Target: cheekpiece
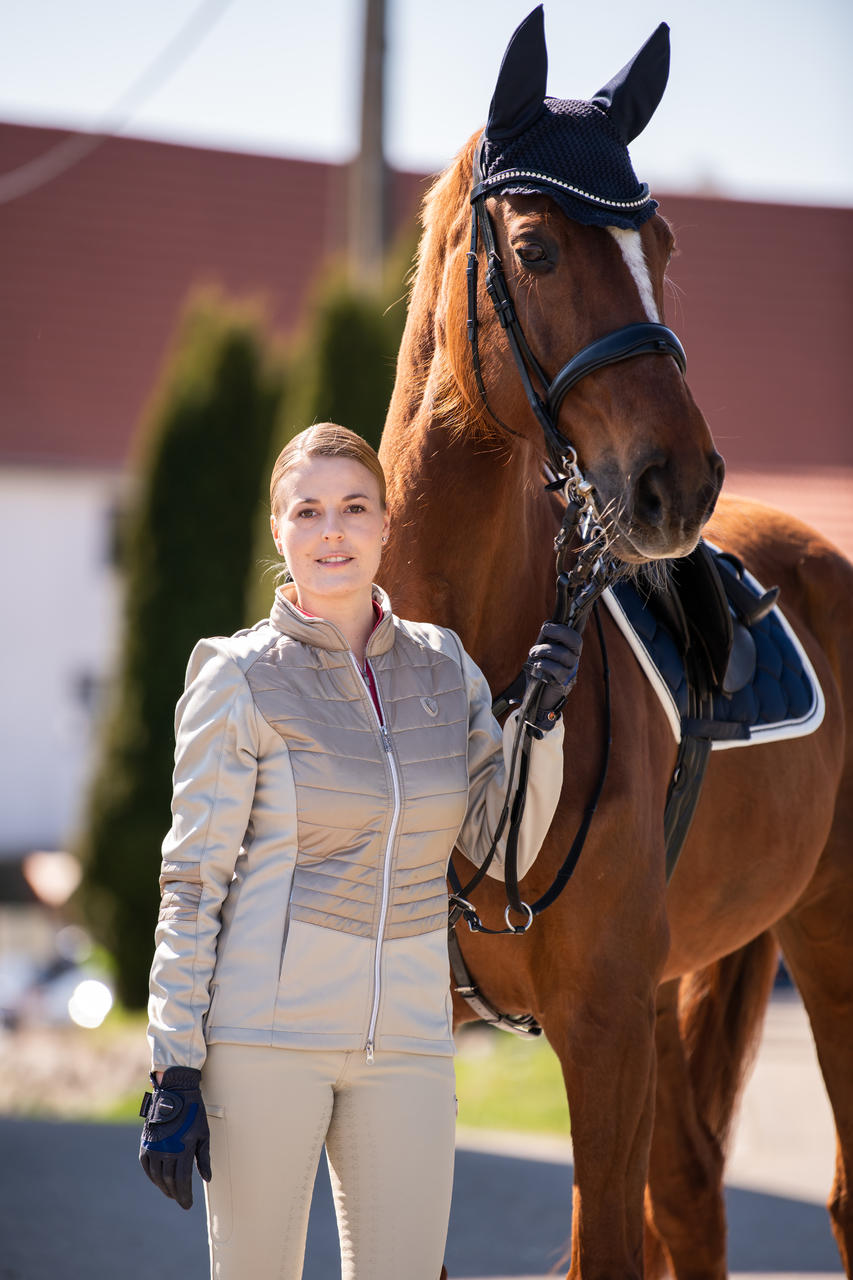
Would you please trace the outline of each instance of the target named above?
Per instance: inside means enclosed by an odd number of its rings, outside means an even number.
[[[637,229],[654,214],[657,204],[634,172],[627,145],[646,125],[662,97],[669,70],[669,29],[663,22],[630,62],[590,100],[545,97],[547,69],[543,10],[541,4],[525,19],[513,35],[503,60],[479,154],[480,175],[476,193],[548,194],[570,218],[583,224]]]

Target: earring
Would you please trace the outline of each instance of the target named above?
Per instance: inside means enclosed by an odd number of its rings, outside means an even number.
[[[387,535],[383,535],[381,540],[382,544],[386,544],[388,539]]]

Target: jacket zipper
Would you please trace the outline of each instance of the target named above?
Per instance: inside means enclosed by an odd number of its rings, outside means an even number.
[[[374,1041],[381,991],[381,956],[389,902],[391,855],[401,808],[401,794],[398,774],[390,738],[386,727],[384,710],[377,680],[371,664],[366,659],[366,665],[371,671],[382,715],[378,714],[369,689],[365,686],[365,692],[379,727],[382,741],[391,772],[394,792],[394,810],[385,849],[383,869],[382,895],[374,964],[374,994],[365,1050],[367,1063],[372,1063],[374,1059]],[[365,684],[355,656],[351,653],[352,662],[358,672],[360,683]]]

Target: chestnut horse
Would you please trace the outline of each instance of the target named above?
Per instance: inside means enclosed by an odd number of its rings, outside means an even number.
[[[819,676],[826,703],[824,721],[811,736],[714,753],[689,836],[671,885],[665,882],[663,812],[677,751],[661,706],[607,612],[602,611],[612,679],[612,759],[603,794],[575,875],[562,895],[523,936],[496,938],[459,929],[464,955],[476,982],[502,1011],[535,1014],[562,1065],[572,1126],[574,1181],[570,1278],[643,1276],[646,1213],[646,1272],[710,1278],[726,1276],[722,1175],[724,1142],[748,1050],[759,1030],[780,945],[805,1001],[839,1135],[831,1222],[848,1274],[853,1254],[853,855],[848,722],[853,723],[853,568],[832,546],[800,522],[761,505],[722,499],[707,529],[714,543],[737,554],[761,583],[780,585],[782,606]],[[489,409],[478,391],[466,335],[466,256],[469,249],[473,138],[425,199],[418,263],[381,454],[388,479],[392,531],[379,573],[399,615],[453,626],[497,693],[511,684],[554,601],[553,540],[563,512],[559,498],[544,488],[542,435],[479,277],[480,356]],[[642,354],[591,373],[565,397],[559,418],[602,505],[610,507],[611,550],[632,566],[689,553],[712,512],[722,474],[709,432],[674,359]],[[650,315],[618,235],[570,220],[546,194],[498,194],[487,202],[509,287],[530,347],[548,376],[591,340]],[[565,784],[551,831],[521,890],[531,903],[550,886],[597,781],[602,751],[602,653],[590,628],[578,682],[565,712]],[[663,316],[666,270],[674,238],[657,213],[638,232],[658,313]],[[486,880],[474,895],[485,924],[501,928],[506,896],[501,882]],[[456,853],[453,857],[463,883],[474,870]],[[466,1004],[456,1003],[458,1022],[474,1017]],[[534,270],[544,252],[551,266],[547,274]]]

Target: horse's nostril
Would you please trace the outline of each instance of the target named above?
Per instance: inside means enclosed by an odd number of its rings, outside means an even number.
[[[643,524],[656,527],[662,524],[664,516],[664,480],[663,469],[658,466],[650,466],[642,474],[636,483],[634,508],[635,518],[639,519]]]
[[[710,456],[709,461],[717,493],[719,493],[722,487],[726,471],[726,465],[722,456],[715,451]]]

